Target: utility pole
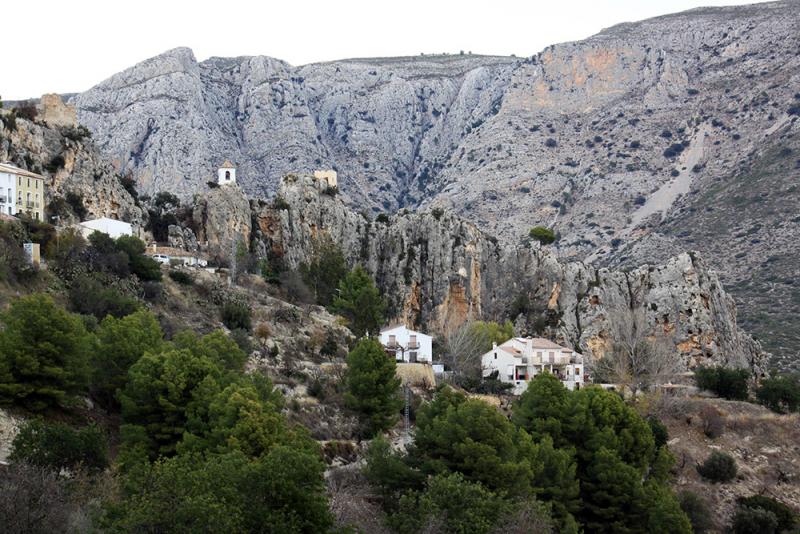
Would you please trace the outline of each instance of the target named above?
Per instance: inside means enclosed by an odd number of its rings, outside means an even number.
[[[236,282],[236,231],[234,227],[232,237],[232,256],[231,279],[231,286],[235,286]]]
[[[409,388],[408,384],[404,384],[405,394],[405,399],[404,422],[405,429],[404,440],[404,445],[407,445],[409,442],[409,392],[410,388]]]
[[[61,253],[60,252],[60,224],[59,226],[60,221],[60,217],[61,216],[57,215],[50,218],[56,220],[56,224],[57,242],[57,252]]]

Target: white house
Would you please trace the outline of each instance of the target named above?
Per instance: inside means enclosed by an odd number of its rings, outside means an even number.
[[[83,222],[76,225],[85,239],[96,230],[106,234],[115,239],[123,235],[133,235],[132,224],[104,217],[97,219]]]
[[[397,360],[412,363],[425,362],[430,363],[432,360],[432,336],[411,330],[403,326],[388,327],[380,332],[380,341],[383,345],[388,353],[393,354]]]
[[[232,183],[236,183],[236,167],[231,164],[227,159],[222,166],[218,170],[218,184],[222,185]]]
[[[15,206],[16,192],[16,174],[12,172],[3,165],[0,165],[0,213],[14,216],[18,211]]]
[[[483,377],[487,377],[498,371],[498,378],[503,382],[515,384],[513,393],[518,395],[526,390],[529,381],[545,370],[555,374],[569,390],[581,387],[584,382],[584,370],[583,357],[571,350],[545,339],[516,337],[500,345],[494,344],[492,350],[482,356]]]

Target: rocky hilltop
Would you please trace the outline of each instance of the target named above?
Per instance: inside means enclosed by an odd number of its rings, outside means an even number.
[[[700,249],[743,308],[744,323],[758,332],[770,349],[789,355],[800,350],[796,319],[800,295],[794,287],[800,250],[792,237],[798,230],[796,175],[800,63],[800,1],[788,0],[758,5],[700,9],[614,27],[584,41],[556,45],[526,59],[464,55],[346,60],[298,67],[268,57],[214,58],[199,64],[189,49],[176,49],[131,68],[74,97],[79,122],[90,127],[100,148],[120,172],[132,171],[142,192],[173,191],[186,197],[201,190],[226,157],[240,167],[239,180],[247,193],[265,197],[277,191],[282,174],[332,168],[338,170],[343,198],[374,213],[441,206],[467,218],[506,244],[523,243],[532,225],[551,226],[560,237],[555,247],[560,255],[600,265],[635,266],[658,262],[687,249]]]
[[[517,332],[547,336],[596,357],[607,353],[612,338],[636,319],[628,310],[643,309],[645,314],[639,335],[668,336],[683,356],[685,365],[716,364],[747,367],[760,374],[766,366],[759,344],[738,328],[735,305],[698,253],[683,254],[659,266],[646,266],[628,271],[613,271],[577,262],[565,262],[547,249],[502,244],[472,223],[438,208],[417,214],[404,211],[377,222],[347,206],[338,196],[329,194],[324,182],[311,176],[288,175],[283,178],[277,202],[249,201],[251,247],[261,257],[280,258],[286,267],[295,268],[310,259],[315,242],[327,235],[341,245],[349,266],[361,263],[371,272],[389,303],[391,317],[427,331],[438,331],[467,319],[514,320]],[[217,188],[206,198],[198,200],[196,210],[206,214],[206,228],[199,230],[209,237],[209,247],[225,247],[211,236],[223,236],[232,223],[220,216],[235,211],[243,216],[246,194],[237,184]],[[240,216],[237,225],[246,219]]]
[[[131,222],[137,218],[143,226],[147,216],[132,194],[136,194],[132,180],[127,182],[128,190],[124,179],[97,149],[93,142],[91,132],[84,127],[75,125],[75,110],[64,106],[58,95],[45,95],[39,107],[39,115],[33,120],[25,119],[8,110],[0,109],[0,160],[45,176],[44,207],[47,216],[59,216],[59,224],[65,225],[83,220],[104,217]]]

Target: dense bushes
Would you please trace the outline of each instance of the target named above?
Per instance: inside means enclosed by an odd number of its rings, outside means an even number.
[[[72,402],[73,396],[83,394],[88,386],[89,372],[88,364],[91,340],[80,320],[58,307],[48,295],[38,294],[13,301],[8,312],[0,314],[4,328],[0,333],[0,403],[19,403],[33,411],[40,411],[47,407]]]
[[[699,474],[713,483],[722,483],[727,482],[736,477],[738,470],[735,459],[729,454],[714,449],[704,463],[696,467]]]
[[[711,391],[720,397],[730,400],[748,401],[749,397],[748,386],[749,373],[745,368],[732,369],[721,367],[704,367],[700,366],[695,372],[695,377],[699,388]]]
[[[768,379],[762,379],[756,392],[756,398],[758,402],[779,413],[792,412],[797,412],[800,408],[800,384],[797,376],[785,376],[780,378]]]
[[[100,470],[109,466],[108,449],[108,442],[105,432],[93,424],[77,432],[63,423],[47,423],[40,419],[28,421],[21,427],[13,442],[13,450],[9,457],[10,462],[26,462],[32,465],[56,470],[82,468],[90,470]]]
[[[230,301],[225,303],[220,311],[221,320],[225,326],[231,330],[241,329],[250,332],[252,328],[251,311],[245,304]]]

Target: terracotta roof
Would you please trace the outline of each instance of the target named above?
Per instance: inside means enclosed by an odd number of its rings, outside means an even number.
[[[522,353],[517,349],[513,347],[510,347],[500,345],[496,348],[502,350],[511,354],[514,356],[521,356]]]
[[[5,172],[22,176],[27,177],[44,180],[44,177],[42,176],[6,163],[0,163],[0,172]]]
[[[530,340],[532,348],[550,349],[569,350],[549,340],[541,338],[532,338]]]
[[[225,163],[219,168],[231,168],[235,169],[237,167],[233,166],[226,158]]]

